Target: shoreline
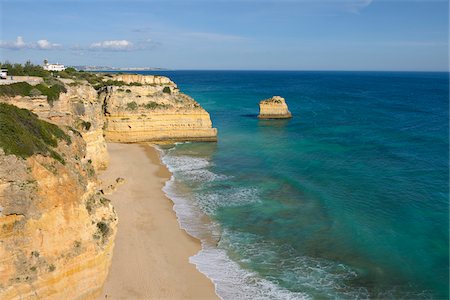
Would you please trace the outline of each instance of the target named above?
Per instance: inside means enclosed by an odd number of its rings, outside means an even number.
[[[124,178],[125,182],[112,194],[107,196],[112,202],[119,217],[118,230],[109,273],[104,285],[102,295],[97,299],[218,299],[213,282],[198,270],[195,265],[189,262],[189,258],[201,250],[201,242],[180,228],[173,206],[173,202],[165,195],[162,189],[166,181],[170,179],[171,173],[160,160],[157,149],[147,144],[124,144],[108,143],[108,150],[110,157],[110,164],[107,170],[101,173],[99,177],[106,185],[111,184],[118,177]]]

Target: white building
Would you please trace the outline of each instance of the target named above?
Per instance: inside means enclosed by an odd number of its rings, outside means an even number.
[[[63,71],[67,68],[64,65],[56,63],[57,64],[50,64],[45,60],[44,62],[43,69],[49,71]]]

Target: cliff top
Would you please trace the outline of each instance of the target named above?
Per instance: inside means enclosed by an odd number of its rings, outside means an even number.
[[[279,96],[273,96],[273,97],[260,101],[260,104],[285,104],[285,99],[283,97]]]

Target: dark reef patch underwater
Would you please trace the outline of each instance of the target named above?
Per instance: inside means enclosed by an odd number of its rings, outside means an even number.
[[[176,81],[182,91],[194,97],[211,115],[214,125],[219,131],[219,142],[215,144],[189,143],[163,149],[163,160],[175,174],[164,190],[176,203],[175,209],[182,224],[190,233],[204,240],[204,250],[192,259],[200,269],[216,282],[218,293],[226,299],[360,298],[448,298],[449,279],[448,164],[449,73],[360,72],[168,71],[159,73]],[[269,121],[253,118],[258,112],[258,101],[273,95],[282,95],[286,100],[295,119]],[[205,213],[209,219],[200,218]]]

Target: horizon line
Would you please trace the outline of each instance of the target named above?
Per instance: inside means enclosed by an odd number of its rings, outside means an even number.
[[[415,72],[449,73],[450,70],[369,70],[371,69],[365,70],[357,70],[359,69],[351,70],[327,69],[319,70],[309,69],[189,69],[191,68],[184,69],[182,68],[178,69],[162,68],[159,70],[117,70],[113,69],[106,70],[108,69],[102,70],[94,70],[97,71],[106,71],[129,72],[143,71],[148,72],[157,72],[164,71],[162,72],[173,71],[253,71],[255,72],[260,71],[265,72],[269,71],[280,72]]]

